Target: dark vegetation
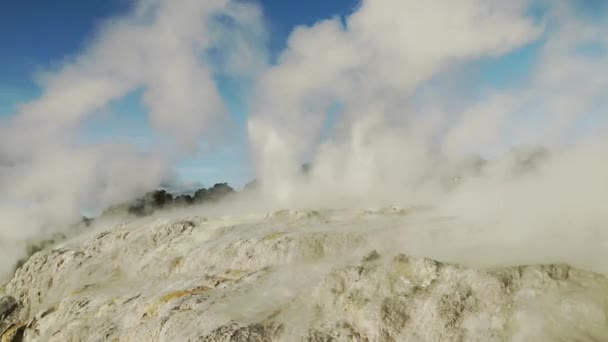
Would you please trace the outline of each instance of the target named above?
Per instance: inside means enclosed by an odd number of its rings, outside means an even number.
[[[112,207],[105,211],[103,215],[107,215],[117,213],[126,213],[138,216],[144,216],[149,215],[158,210],[169,208],[182,207],[207,203],[216,203],[237,192],[226,183],[219,183],[209,188],[201,188],[197,190],[192,194],[184,194],[174,195],[162,189],[152,191],[147,193],[143,196],[131,202]]]

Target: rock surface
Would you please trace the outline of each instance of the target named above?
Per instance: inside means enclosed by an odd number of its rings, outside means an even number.
[[[283,211],[265,215],[208,218],[195,216],[177,219],[150,217],[120,224],[112,229],[69,242],[56,249],[37,253],[19,269],[4,290],[7,296],[0,300],[0,341],[342,341],[608,341],[608,278],[564,265],[538,265],[480,269],[405,254],[401,251],[375,244],[379,235],[391,235],[396,227],[406,224],[411,211],[389,208],[376,211],[341,213]]]
[[[1,298],[0,299],[0,321],[2,321],[14,312],[18,306],[18,304],[14,298],[10,296],[6,296]]]

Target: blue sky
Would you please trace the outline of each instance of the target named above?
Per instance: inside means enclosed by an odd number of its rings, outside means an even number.
[[[16,104],[36,98],[40,91],[36,85],[34,78],[37,71],[55,67],[67,57],[75,55],[85,46],[99,24],[106,18],[123,13],[131,7],[133,0],[114,0],[94,1],[72,0],[1,0],[0,8],[0,116],[14,113]],[[212,154],[195,156],[176,165],[178,174],[187,181],[210,185],[216,182],[227,181],[238,187],[250,180],[253,174],[248,167],[245,125],[247,114],[238,86],[227,80],[219,79],[217,84],[237,126],[236,143]],[[358,0],[314,0],[298,1],[276,0],[258,0],[262,6],[270,35],[269,44],[270,57],[272,62],[284,47],[291,31],[298,25],[310,25],[319,20],[337,15],[346,16],[358,6]],[[128,139],[144,146],[150,139],[152,130],[144,119],[144,109],[138,104],[138,94],[134,93],[110,106],[110,115],[94,118],[86,122],[85,139],[96,140]],[[527,74],[533,64],[539,44],[533,44],[505,56],[480,61],[467,67],[470,82],[478,84],[477,89],[509,87]],[[590,0],[582,2],[581,13],[592,17],[605,11],[597,11],[601,7],[605,7],[606,1]]]
[[[101,20],[127,9],[129,3],[121,0],[95,1],[61,0],[57,1],[24,0],[5,0],[0,2],[0,66],[0,115],[11,111],[15,103],[32,98],[38,93],[33,77],[34,73],[42,68],[47,68],[59,63],[67,56],[78,52]]]

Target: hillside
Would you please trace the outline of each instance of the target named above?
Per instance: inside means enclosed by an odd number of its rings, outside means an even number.
[[[86,234],[67,241],[57,248],[36,253],[0,292],[0,325],[1,341],[394,341],[580,341],[603,340],[607,337],[606,319],[608,312],[608,277],[562,265],[527,265],[485,268],[434,260],[418,254],[415,247],[403,242],[421,226],[438,228],[447,220],[424,210],[392,207],[378,210],[358,211],[282,211],[263,214],[244,214],[229,216],[202,216],[167,213],[95,226]]]

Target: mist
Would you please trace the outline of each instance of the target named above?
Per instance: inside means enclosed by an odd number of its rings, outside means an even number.
[[[172,163],[180,157],[196,154],[201,141],[221,146],[234,128],[214,78],[221,73],[249,83],[247,122],[250,156],[260,186],[255,192],[208,210],[213,214],[297,208],[320,209],[365,209],[391,205],[432,207],[433,216],[450,218],[437,238],[428,224],[397,236],[377,236],[379,249],[406,247],[420,255],[487,266],[547,262],[563,262],[608,273],[601,261],[608,256],[605,205],[608,197],[607,122],[604,111],[608,97],[608,43],[605,19],[584,20],[574,1],[429,0],[365,0],[346,18],[335,17],[294,30],[276,63],[270,63],[264,14],[255,2],[231,1],[138,1],[129,14],[107,21],[78,55],[67,58],[60,67],[39,75],[42,97],[19,107],[18,113],[0,124],[0,275],[11,271],[25,241],[64,228],[79,219],[83,208],[103,208],[135,198],[163,183],[171,174]],[[159,134],[148,150],[124,143],[85,144],[75,139],[85,119],[96,115],[110,103],[140,89],[149,121]],[[538,49],[527,76],[507,87],[485,85],[479,97],[474,63],[496,59],[532,45]],[[522,172],[520,155],[543,148],[548,151],[545,157]],[[468,167],[467,161],[484,159],[484,167]],[[300,170],[304,162],[313,165],[305,175]],[[541,15],[531,10],[533,4],[542,7]],[[210,50],[222,58],[208,58]],[[199,207],[185,212],[204,213]]]
[[[449,226],[442,228],[444,238],[429,238],[429,229],[386,239],[385,247],[397,240],[426,256],[487,266],[563,262],[605,273],[606,217],[603,209],[608,193],[606,175],[606,90],[606,20],[588,19],[573,2],[542,2],[543,16],[531,14],[532,2],[466,1],[425,1],[363,1],[350,17],[329,19],[294,31],[277,64],[269,68],[258,80],[249,127],[253,150],[263,182],[263,192],[283,206],[365,208],[389,205],[432,207],[437,216],[453,218]],[[482,96],[471,96],[475,91],[472,62],[496,58],[530,46],[539,50],[527,76],[508,87],[485,86]],[[539,151],[546,151],[546,156],[526,167],[524,160]],[[311,161],[312,170],[304,177],[298,168],[303,161]],[[484,167],[466,167],[478,158],[484,161]],[[454,186],[446,185],[452,177],[459,179]]]
[[[38,99],[19,105],[16,113],[0,122],[0,213],[0,274],[8,274],[23,255],[25,241],[45,238],[50,234],[63,231],[80,220],[83,212],[100,212],[109,206],[127,201],[154,189],[175,175],[171,165],[184,156],[197,153],[202,144],[221,144],[229,136],[231,124],[214,80],[218,74],[245,80],[253,76],[264,62],[264,54],[255,43],[264,41],[265,33],[259,9],[253,5],[223,1],[143,1],[135,2],[129,13],[105,21],[76,55],[68,56],[55,67],[38,73],[37,78],[42,94]],[[146,111],[146,119],[155,130],[155,139],[146,149],[126,141],[102,142],[83,141],[80,137],[87,119],[101,116],[108,112],[112,102],[136,92],[141,92],[141,102]],[[221,62],[211,64],[212,55]]]

